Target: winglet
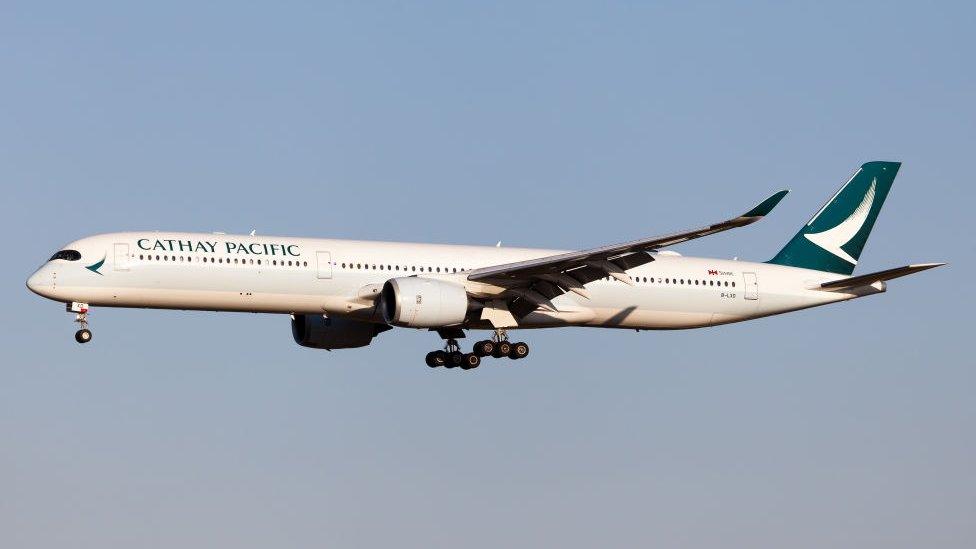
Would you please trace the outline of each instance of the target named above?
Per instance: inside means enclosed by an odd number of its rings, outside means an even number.
[[[762,217],[770,213],[773,209],[790,191],[788,189],[784,189],[777,192],[767,198],[750,210],[740,217]]]

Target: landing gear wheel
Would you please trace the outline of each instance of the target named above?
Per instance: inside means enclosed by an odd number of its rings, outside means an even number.
[[[75,340],[79,343],[83,344],[89,342],[92,338],[92,334],[90,330],[86,328],[79,330],[75,333]]]
[[[445,351],[434,351],[426,354],[426,362],[429,367],[433,368],[441,366],[444,366],[447,361],[447,357]]]
[[[462,358],[461,368],[465,370],[476,368],[480,365],[481,360],[479,356],[473,353],[464,354]]]
[[[511,343],[507,341],[501,341],[497,343],[497,344],[492,354],[493,358],[500,358],[508,356],[511,351],[512,347]]]
[[[494,352],[496,345],[494,341],[488,340],[485,340],[475,343],[473,351],[477,356],[482,357],[490,356]]]
[[[454,351],[447,354],[447,362],[446,366],[449,368],[452,368],[463,365],[464,354],[459,351]]]
[[[519,342],[512,345],[509,354],[508,353],[509,358],[514,360],[523,358],[527,356],[529,352],[529,346],[523,342]]]

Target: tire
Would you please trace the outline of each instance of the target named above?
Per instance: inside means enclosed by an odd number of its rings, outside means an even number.
[[[508,356],[514,360],[524,358],[528,355],[529,351],[529,347],[526,343],[522,342],[514,343]]]
[[[425,361],[427,365],[432,368],[438,367],[443,365],[443,359],[439,359],[438,354],[437,356],[438,351],[432,351],[426,355]]]
[[[82,344],[90,342],[92,338],[92,334],[90,330],[86,329],[81,329],[76,332],[75,336],[76,342]]]
[[[463,360],[464,354],[458,351],[453,351],[455,352],[448,353],[446,366],[451,368],[463,365]]]
[[[468,354],[463,354],[461,368],[465,370],[476,368],[480,365],[481,359],[477,354],[472,353]]]
[[[508,356],[511,351],[512,346],[510,342],[506,341],[502,341],[497,344],[492,356],[496,358],[500,358]]]
[[[492,355],[495,349],[495,343],[490,340],[483,340],[475,344],[473,350],[476,355],[480,357],[486,357]]]

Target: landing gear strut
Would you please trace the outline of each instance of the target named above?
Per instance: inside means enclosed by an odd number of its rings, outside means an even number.
[[[529,347],[525,342],[512,343],[508,341],[507,331],[501,329],[496,329],[491,339],[483,340],[474,344],[472,353],[463,353],[454,337],[447,338],[444,350],[434,351],[427,354],[426,361],[427,365],[433,368],[441,366],[448,368],[460,367],[466,370],[475,368],[479,366],[483,357],[521,359],[528,355]]]
[[[88,310],[88,304],[73,302],[66,305],[66,311],[76,313],[75,321],[79,324],[80,329],[75,334],[75,341],[82,344],[91,341],[92,333],[88,326],[87,318]]]

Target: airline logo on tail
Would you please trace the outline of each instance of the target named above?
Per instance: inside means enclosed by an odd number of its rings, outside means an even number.
[[[875,199],[877,179],[874,178],[862,201],[849,217],[836,226],[823,232],[804,234],[807,239],[826,251],[854,265],[858,264],[857,260],[841,248],[854,238],[862,228],[867,220]],[[809,222],[808,226],[816,220],[817,215]]]

